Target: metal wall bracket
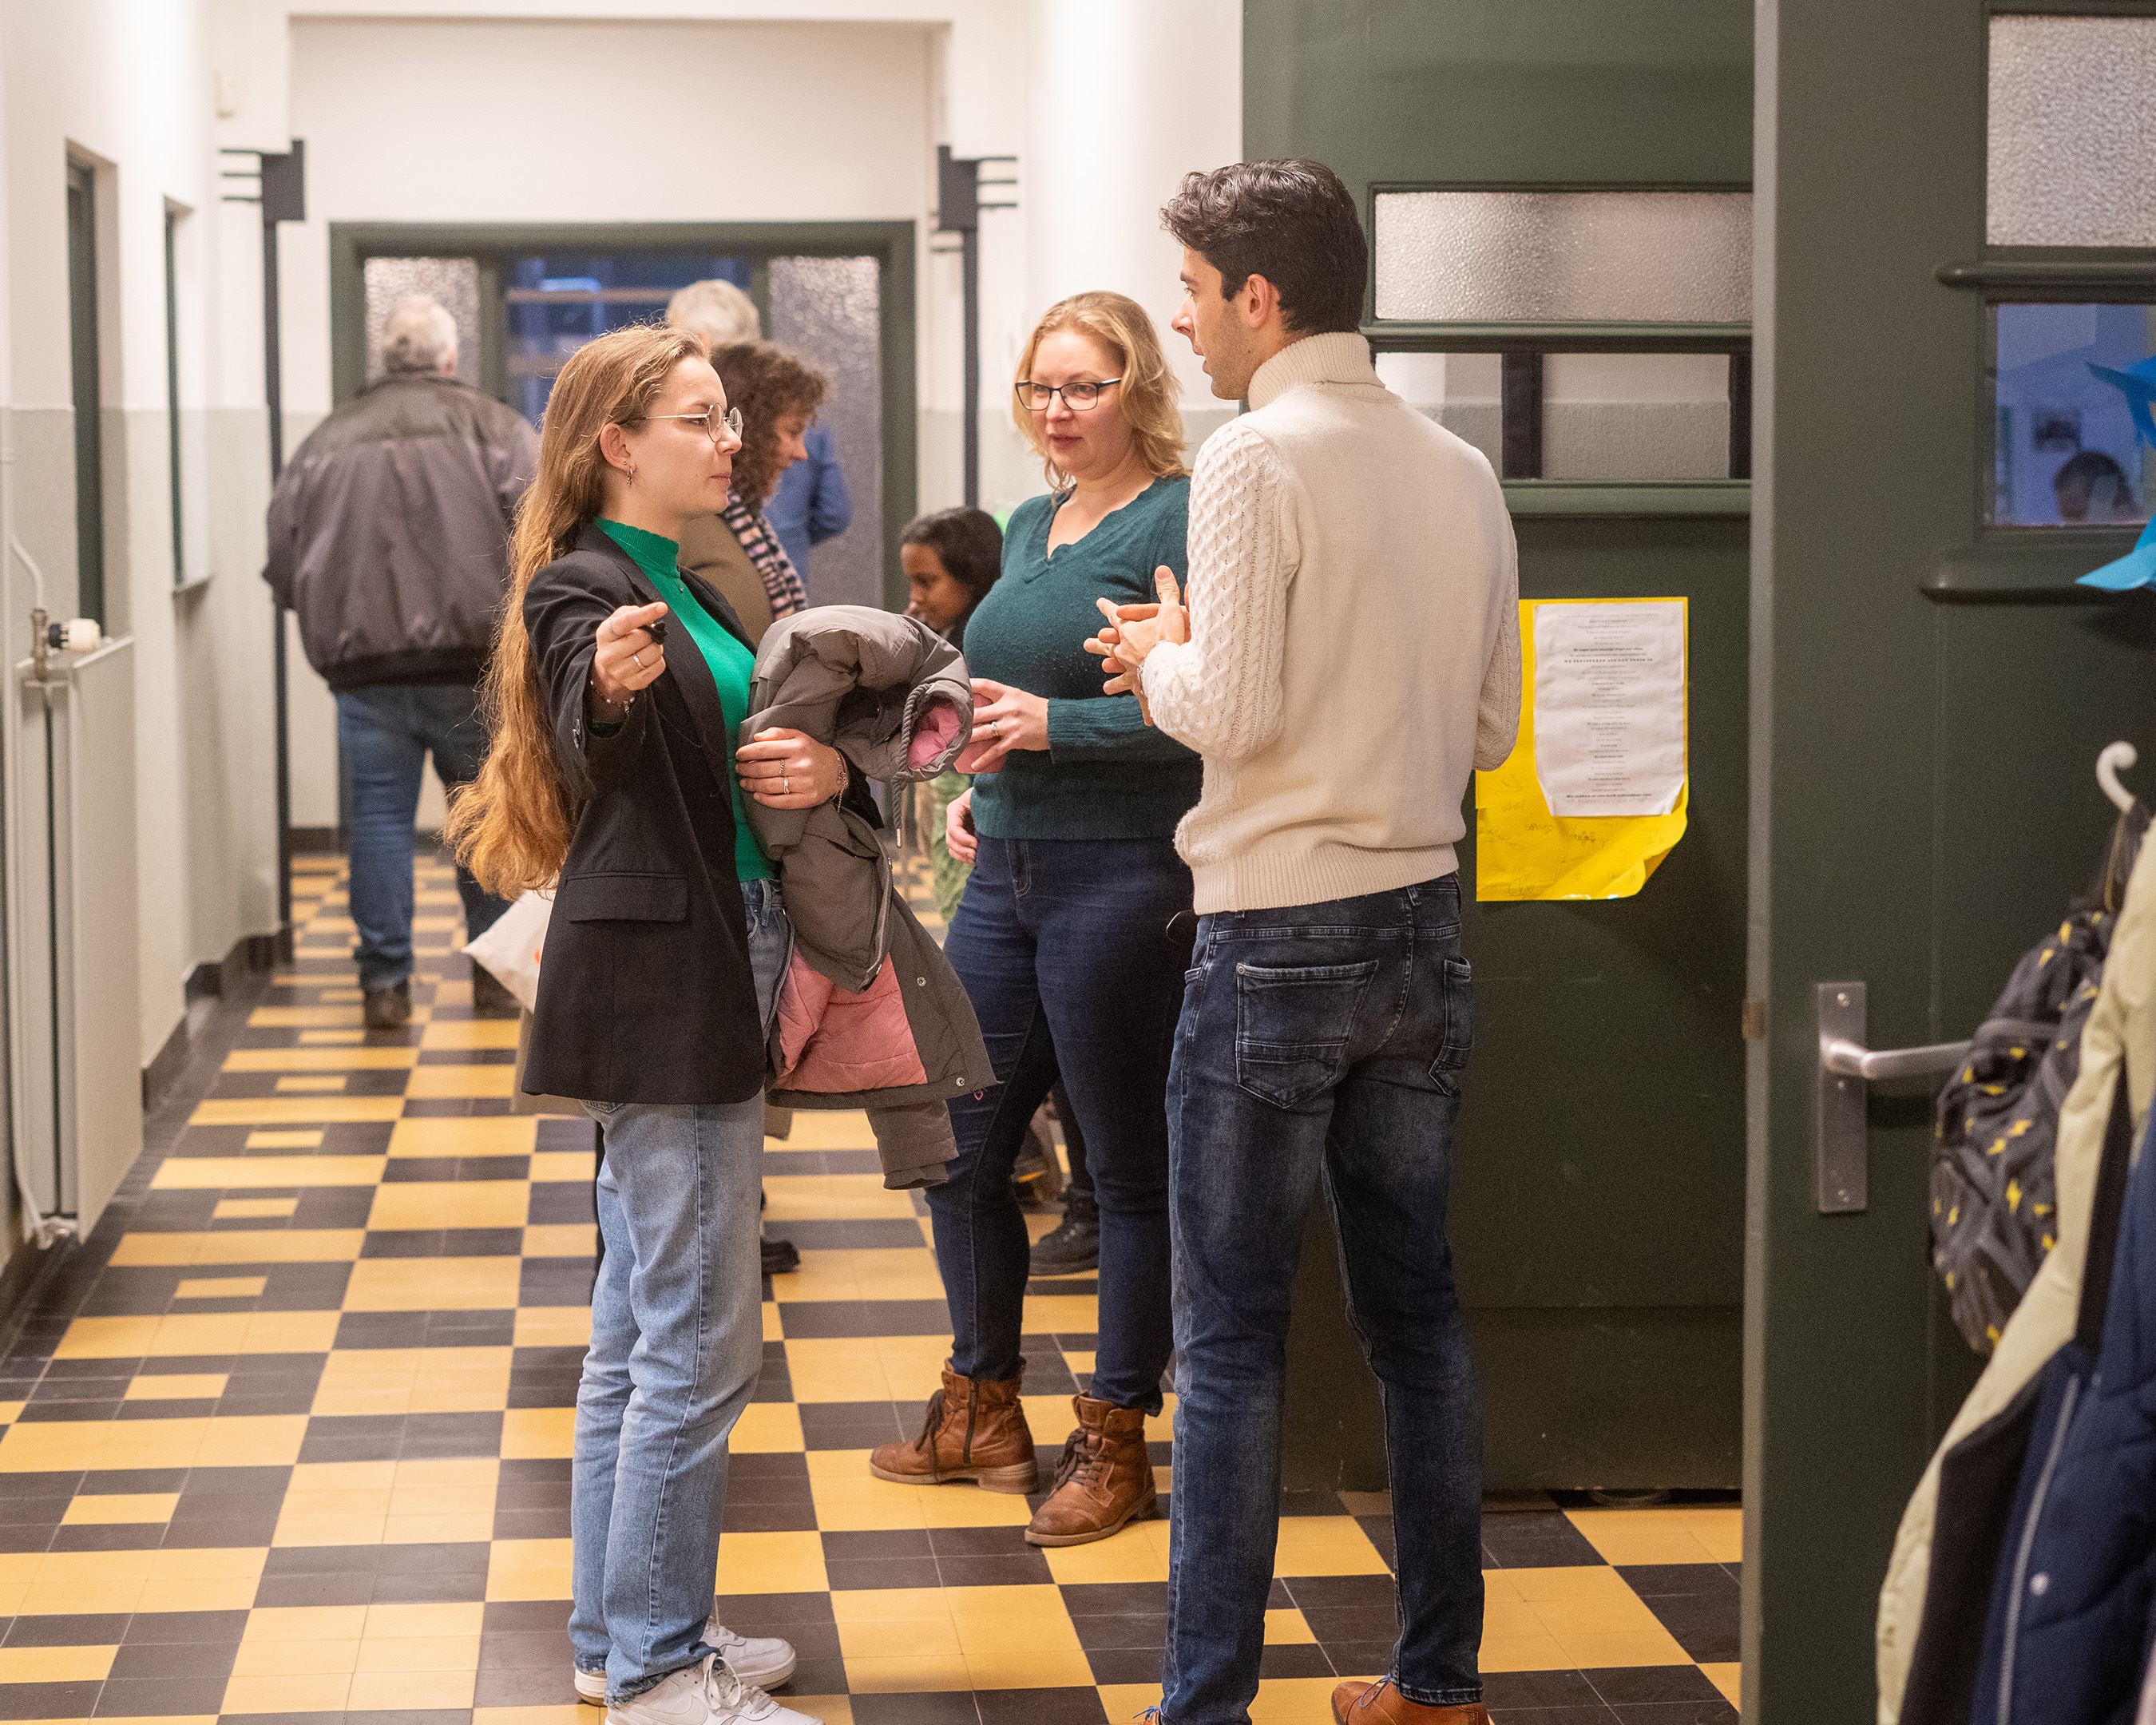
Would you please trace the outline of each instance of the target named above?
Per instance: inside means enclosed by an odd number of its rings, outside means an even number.
[[[1821,1214],[1861,1213],[1868,1208],[1867,1083],[1863,1078],[1833,1070],[1827,1060],[1829,1045],[1835,1041],[1862,1045],[1867,1031],[1866,988],[1862,982],[1817,983],[1815,989],[1820,1050],[1815,1082],[1815,1206]]]

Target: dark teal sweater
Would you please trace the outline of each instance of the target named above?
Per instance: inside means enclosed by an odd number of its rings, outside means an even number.
[[[1083,643],[1103,625],[1094,601],[1105,596],[1119,603],[1154,600],[1154,569],[1163,563],[1184,578],[1188,480],[1160,479],[1077,541],[1049,554],[1045,544],[1058,501],[1050,495],[1030,499],[1013,512],[1005,536],[1002,572],[967,622],[963,646],[969,672],[1047,699],[1050,750],[1013,752],[1002,772],[974,780],[973,822],[981,834],[1003,839],[1168,838],[1199,798],[1203,768],[1196,754],[1143,723],[1135,696],[1105,696],[1101,660],[1084,652]]]

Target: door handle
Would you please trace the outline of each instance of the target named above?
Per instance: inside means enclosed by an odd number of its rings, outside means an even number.
[[[1815,1162],[1816,1209],[1822,1214],[1860,1213],[1868,1209],[1868,1151],[1866,1109],[1869,1084],[1902,1079],[1943,1076],[1958,1067],[1972,1046],[1967,1040],[1878,1051],[1866,1047],[1866,987],[1861,981],[1815,984],[1819,1049],[1815,1106]]]

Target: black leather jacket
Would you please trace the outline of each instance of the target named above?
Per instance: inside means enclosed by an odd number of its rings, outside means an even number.
[[[338,408],[302,443],[283,472],[270,504],[265,575],[280,604],[296,611],[308,661],[336,690],[389,683],[477,681],[506,586],[509,520],[536,465],[537,437],[523,417],[477,389],[439,376],[390,377]]]

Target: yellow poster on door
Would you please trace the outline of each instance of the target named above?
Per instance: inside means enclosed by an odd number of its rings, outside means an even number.
[[[1686,831],[1688,802],[1688,644],[1686,601],[1679,599],[1523,601],[1521,604],[1522,695],[1519,733],[1514,751],[1502,768],[1476,775],[1476,898],[1483,901],[1610,899],[1635,895]]]

